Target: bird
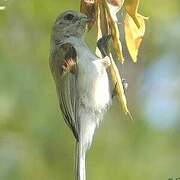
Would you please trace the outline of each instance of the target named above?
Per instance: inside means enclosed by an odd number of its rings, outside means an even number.
[[[112,98],[111,95],[110,84],[107,70],[111,63],[109,57],[105,55],[103,57],[99,57],[91,51],[85,42],[84,38],[89,20],[87,16],[79,12],[69,10],[60,14],[56,19],[53,25],[51,34],[49,63],[51,71],[55,84],[58,99],[63,118],[73,134],[76,142],[75,159],[75,180],[85,180],[86,178],[85,162],[87,150],[90,148],[95,130],[103,119],[110,106]],[[103,53],[103,43],[101,49]]]

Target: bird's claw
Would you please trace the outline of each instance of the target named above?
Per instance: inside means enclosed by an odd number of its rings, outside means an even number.
[[[128,84],[127,80],[123,78],[122,81],[124,91],[126,91],[128,88]]]
[[[110,56],[105,56],[101,61],[106,68],[107,68],[111,65],[111,61],[109,57]]]
[[[108,49],[109,41],[111,38],[112,37],[111,34],[107,34],[109,35],[105,35],[100,38],[97,42],[97,46],[101,53],[103,57],[108,56]]]

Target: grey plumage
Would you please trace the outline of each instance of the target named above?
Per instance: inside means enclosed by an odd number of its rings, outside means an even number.
[[[86,177],[85,172],[85,155],[87,150],[91,144],[95,128],[98,126],[104,115],[111,100],[108,77],[106,70],[109,63],[108,57],[101,59],[91,52],[83,41],[83,37],[86,27],[88,19],[85,15],[72,11],[66,11],[57,18],[53,26],[51,39],[50,62],[50,66],[55,82],[61,110],[65,121],[72,131],[76,140],[76,180],[85,180]]]

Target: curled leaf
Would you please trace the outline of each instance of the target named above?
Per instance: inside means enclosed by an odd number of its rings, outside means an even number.
[[[90,4],[94,4],[95,2],[95,0],[83,0],[84,2]]]
[[[122,109],[125,113],[130,115],[127,105],[126,97],[124,91],[120,75],[116,65],[112,57],[111,52],[109,55],[111,62],[111,64],[108,70],[108,73],[110,77],[113,87],[115,87],[115,91],[118,100],[121,105]],[[117,32],[119,35],[119,31],[115,30],[115,32],[114,33],[113,29],[118,27],[116,27],[116,23],[113,24],[113,28],[112,28],[110,23],[109,22],[109,18],[106,18],[111,14],[108,14],[106,4],[104,3],[98,3],[97,23],[98,33],[98,39],[100,38],[104,35],[110,34],[111,32],[112,38],[114,34],[114,41],[116,41],[115,38],[117,38],[119,39],[116,34]],[[101,55],[97,48],[96,51],[97,55],[101,57]],[[113,23],[112,16],[111,17],[111,23]]]
[[[138,9],[140,0],[125,0],[124,4],[126,11],[129,15],[130,17],[131,15],[131,17],[134,21],[134,22],[139,29],[140,27],[140,23],[141,23],[139,18],[138,17]]]
[[[111,16],[114,22],[118,22],[117,14],[119,10],[120,10],[122,6],[121,5],[119,6],[115,6],[107,2],[107,4],[109,8]]]
[[[117,6],[121,8],[124,2],[124,0],[108,0],[108,3],[114,6]]]
[[[99,15],[98,19],[99,27],[99,35],[101,38],[102,34],[108,34],[108,29],[109,31],[108,27],[107,16],[107,12],[106,14],[105,8],[103,3],[99,3],[99,10],[98,8],[99,12],[98,17]]]
[[[105,6],[108,18],[109,26],[109,27],[111,30],[111,32],[113,43],[114,48],[116,52],[118,58],[121,62],[123,65],[124,61],[124,58],[122,52],[122,46],[120,40],[120,36],[118,26],[116,21],[114,20],[113,15],[114,14],[112,9],[110,9],[110,7],[106,1],[106,0],[105,1]]]
[[[143,34],[144,36],[145,28],[144,17],[138,14],[138,9],[140,0],[81,0],[81,12],[87,15],[91,21],[89,24],[89,30],[96,21],[98,35],[97,33],[97,39],[98,39],[107,34],[111,34],[112,38],[112,45],[115,52],[117,56],[121,63],[124,63],[124,59],[122,51],[122,47],[120,39],[120,35],[118,25],[117,12],[124,6],[127,13],[124,23],[125,25],[125,36],[126,42],[130,55],[135,63],[137,60],[138,50],[142,40]],[[127,102],[120,74],[114,60],[113,59],[111,53],[112,48],[108,53],[111,60],[111,64],[109,68],[108,73],[112,82],[113,86],[115,87],[115,91],[118,99],[124,112],[129,115],[132,120],[132,118],[127,106]],[[101,56],[100,52],[97,47],[96,51],[97,55]]]
[[[125,95],[123,86],[121,78],[117,67],[112,57],[112,55],[110,55],[111,62],[111,66],[110,66],[109,70],[111,77],[114,88],[115,87],[117,88],[115,89],[118,100],[120,103],[123,109],[123,111],[131,117],[130,113],[127,106],[126,96]]]
[[[88,29],[90,30],[94,24],[96,20],[96,5],[95,0],[81,0],[80,11],[82,13],[87,15],[90,20],[88,24]]]
[[[145,26],[144,17],[138,14],[137,13],[137,17],[139,24],[139,29],[131,17],[127,14],[126,15],[124,22],[125,34],[125,38],[128,50],[131,57],[133,61],[133,62],[137,62],[138,50],[142,41],[143,35],[144,37],[145,30]]]

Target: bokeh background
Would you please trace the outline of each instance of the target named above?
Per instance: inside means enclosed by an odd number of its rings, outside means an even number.
[[[68,9],[79,9],[79,0],[7,0],[5,1],[1,0],[0,5],[5,5],[6,9],[0,12],[0,180],[73,180],[74,140],[72,135],[63,120],[59,109],[53,80],[51,76],[48,64],[50,33],[52,24],[56,16],[61,12]],[[121,111],[115,100],[104,121],[100,127],[96,132],[91,149],[87,155],[87,175],[89,180],[107,180],[111,179],[142,180],[168,180],[168,178],[180,178],[180,63],[179,59],[180,53],[180,0],[175,0],[171,1],[167,0],[153,0],[149,1],[142,1],[140,5],[140,13],[150,17],[146,24],[147,30],[141,47],[137,64],[132,63],[127,53],[127,62],[121,68],[122,76],[127,79],[129,86],[127,91],[128,103],[134,117],[135,121],[131,122]],[[95,31],[93,30],[87,34],[86,40],[89,46],[93,49],[95,42]]]

